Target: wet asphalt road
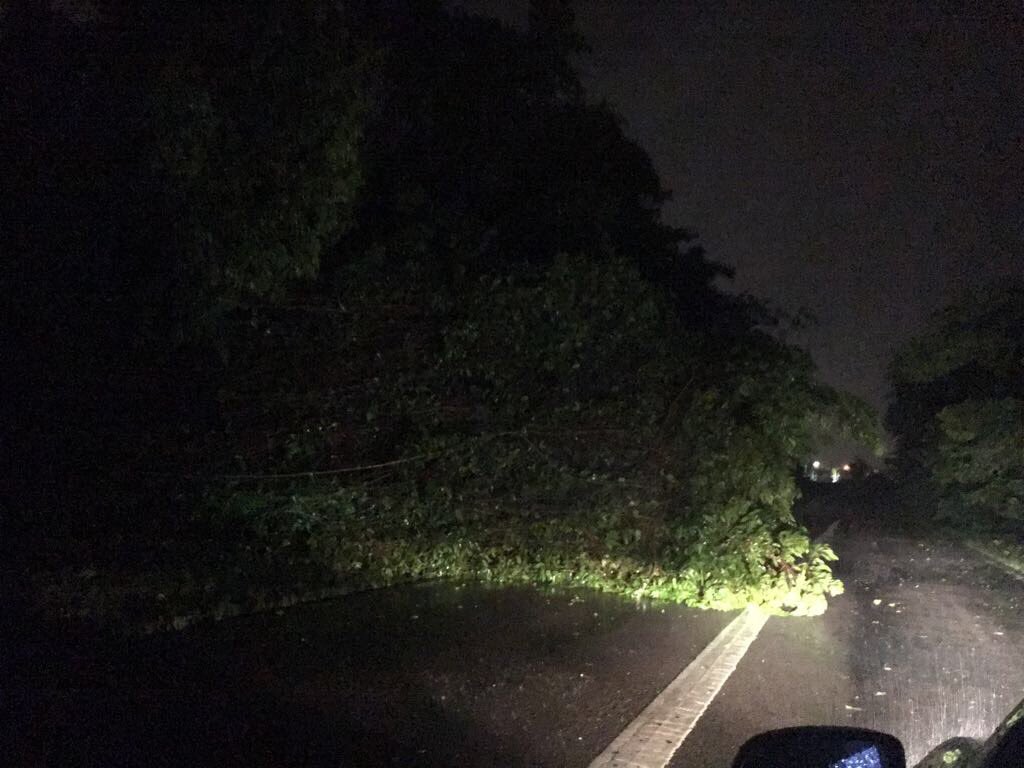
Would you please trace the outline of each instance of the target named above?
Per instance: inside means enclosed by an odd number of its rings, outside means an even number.
[[[673,760],[671,766],[724,766],[746,738],[761,730],[796,725],[819,724],[853,725],[891,732],[903,741],[911,764],[941,742],[955,736],[986,737],[1024,696],[1024,583],[960,547],[879,534],[868,528],[853,528],[834,541],[847,593],[833,600],[824,617],[771,619]]]
[[[280,616],[257,616],[198,628],[99,653],[53,656],[17,671],[7,697],[15,716],[12,740],[17,765],[121,765],[372,766],[395,765],[453,766],[584,765],[731,620],[731,615],[666,606],[648,607],[593,592],[546,593],[522,588],[501,589],[439,584],[381,591],[292,609]]]
[[[585,766],[733,617],[670,606],[645,606],[599,594],[436,584],[364,594],[272,615],[245,618],[120,646],[72,648],[39,643],[30,661],[5,671],[2,694],[9,765],[247,765]],[[1024,583],[951,545],[925,544],[850,526],[835,541],[847,590],[822,618],[771,620],[677,754],[673,766],[727,766],[739,743],[762,729],[804,723],[852,724],[888,730],[904,740],[912,759],[951,735],[986,735],[1024,694]]]

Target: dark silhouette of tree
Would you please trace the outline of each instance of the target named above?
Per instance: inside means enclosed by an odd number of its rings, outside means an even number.
[[[937,513],[966,525],[983,525],[1001,519],[1024,519],[1024,285],[1013,281],[975,293],[961,304],[948,307],[936,315],[928,329],[904,347],[889,368],[893,395],[887,415],[887,426],[898,438],[897,467],[910,483],[937,496]]]
[[[589,103],[572,64],[584,47],[566,0],[536,0],[523,31],[424,0],[176,3],[165,0],[40,5],[25,0],[1,19],[0,71],[10,189],[0,220],[17,259],[9,285],[18,317],[14,440],[28,447],[20,479],[26,528],[59,527],[97,540],[104,531],[159,547],[178,536],[202,541],[211,529],[246,562],[266,556],[276,568],[378,568],[370,583],[435,573],[502,573],[547,580],[576,579],[581,556],[591,577],[625,588],[656,578],[658,593],[708,606],[737,607],[752,599],[783,611],[817,612],[836,590],[827,547],[813,545],[792,517],[793,467],[822,430],[872,431],[863,405],[815,382],[809,356],[759,327],[773,320],[763,305],[726,296],[713,282],[729,270],[707,259],[690,232],[661,220],[669,193],[610,105]],[[604,571],[620,554],[638,564]]]
[[[560,253],[579,253],[598,259],[614,254],[637,260],[649,279],[671,292],[682,315],[708,326],[725,325],[728,307],[742,313],[711,286],[714,278],[729,271],[706,260],[701,249],[691,246],[692,234],[661,222],[661,207],[669,197],[645,152],[624,135],[620,119],[608,105],[587,103],[570,57],[583,47],[565,2],[534,3],[527,31],[512,30],[491,19],[426,11],[382,16],[379,11],[363,20],[383,54],[365,135],[366,180],[357,233],[339,258],[377,248],[390,264],[412,259],[430,262],[452,279],[513,269],[519,264],[545,265]]]

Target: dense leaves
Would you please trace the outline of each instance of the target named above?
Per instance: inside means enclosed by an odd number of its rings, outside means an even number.
[[[768,338],[714,339],[684,329],[665,294],[642,279],[639,268],[621,259],[560,258],[547,268],[500,278],[482,277],[456,300],[410,271],[381,282],[374,270],[353,268],[347,275],[345,330],[349,355],[357,354],[359,339],[387,334],[394,342],[356,369],[369,374],[369,399],[354,401],[349,411],[372,425],[365,439],[388,435],[393,452],[410,460],[367,468],[371,479],[344,483],[363,494],[362,528],[377,547],[397,536],[405,554],[389,566],[389,575],[420,573],[418,562],[456,574],[596,585],[640,595],[670,597],[698,605],[730,608],[754,602],[776,611],[805,613],[822,611],[825,597],[840,588],[828,572],[829,549],[812,546],[790,514],[796,492],[791,469],[809,449],[816,428],[836,405],[813,380],[805,356]],[[291,498],[331,497],[322,480]],[[345,556],[331,563],[367,563],[365,556]],[[319,454],[321,465],[328,460],[329,441],[323,437]]]
[[[792,517],[793,471],[822,432],[878,438],[864,404],[817,384],[809,357],[770,333],[770,314],[755,301],[730,297],[713,284],[729,271],[707,260],[688,233],[660,220],[667,191],[610,106],[588,103],[570,62],[582,47],[564,2],[535,2],[523,31],[425,2],[257,3],[241,15],[229,2],[186,7],[154,0],[139,7],[97,2],[91,15],[19,5],[4,19],[21,43],[3,55],[27,83],[13,83],[16,124],[54,140],[32,147],[12,165],[28,204],[13,240],[25,253],[18,275],[22,306],[41,305],[22,340],[61,342],[62,359],[27,396],[21,425],[48,466],[72,469],[74,494],[54,489],[25,516],[25,537],[60,523],[86,539],[75,560],[42,590],[71,614],[120,614],[117,584],[131,584],[140,615],[212,610],[226,591],[232,605],[265,604],[264,591],[314,594],[435,576],[577,584],[723,609],[754,603],[780,613],[818,613],[841,586],[830,576],[831,550],[813,544]],[[32,66],[56,40],[70,53],[38,74]],[[38,428],[41,413],[64,416],[61,427]],[[31,187],[35,169],[49,183]]]
[[[1000,400],[972,400],[949,406],[939,411],[932,436],[934,453],[927,457],[926,464],[937,484],[947,493],[942,500],[940,511],[944,517],[984,519],[991,514],[1024,522],[1024,401],[1012,398]]]
[[[588,103],[568,56],[580,47],[564,2],[533,2],[529,29],[513,30],[494,20],[461,14],[445,15],[419,5],[406,15],[367,12],[360,23],[382,51],[377,76],[370,90],[364,149],[366,187],[360,206],[359,228],[351,246],[338,252],[341,263],[374,248],[388,265],[415,259],[454,280],[529,266],[546,266],[561,253],[618,254],[640,263],[647,278],[671,289],[678,311],[697,323],[725,326],[728,308],[741,318],[745,313],[712,288],[713,279],[729,271],[705,259],[701,249],[689,245],[692,235],[661,220],[661,205],[669,198],[647,154],[625,135],[620,119],[609,105]]]
[[[156,141],[154,162],[167,183],[171,202],[167,215],[175,217],[172,245],[186,275],[190,321],[199,325],[241,303],[279,299],[294,282],[317,277],[323,252],[335,245],[352,224],[354,203],[362,179],[357,146],[361,132],[360,75],[355,45],[337,9],[327,3],[257,4],[242,15],[235,7],[209,4],[171,27],[169,51],[153,85],[152,120]],[[201,39],[193,34],[198,26],[204,30]]]
[[[907,484],[935,502],[937,515],[966,527],[1005,526],[1018,527],[1024,516],[1024,286],[1012,282],[971,295],[963,304],[950,307],[937,315],[927,332],[909,343],[890,368],[895,396],[888,415],[889,424],[900,440],[898,459]]]

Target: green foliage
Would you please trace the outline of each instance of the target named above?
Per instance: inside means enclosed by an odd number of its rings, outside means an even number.
[[[354,265],[345,273],[348,351],[352,353],[363,338],[390,336],[396,343],[373,347],[367,399],[357,407],[375,432],[403,435],[391,451],[417,460],[385,468],[382,481],[348,485],[365,493],[363,511],[317,541],[341,542],[326,561],[370,565],[367,550],[390,553],[375,580],[444,572],[461,576],[577,583],[723,609],[755,602],[777,612],[805,613],[823,611],[825,598],[842,588],[829,573],[830,550],[812,546],[790,513],[796,492],[790,467],[807,452],[819,424],[836,419],[838,397],[813,382],[807,357],[759,333],[743,338],[709,338],[685,329],[675,318],[668,299],[624,259],[589,260],[562,255],[549,268],[499,277],[481,277],[455,302],[414,267],[380,280],[375,269]],[[381,549],[380,540],[393,534],[402,540]]]
[[[889,376],[897,386],[929,385],[948,380],[959,372],[970,370],[988,377],[990,386],[1006,385],[1019,375],[1024,346],[1021,330],[1024,326],[1024,285],[1013,281],[1007,281],[996,286],[973,292],[963,303],[949,306],[936,314],[926,331],[909,342],[893,360]]]
[[[538,515],[520,507],[479,509],[449,518],[419,515],[418,504],[390,496],[321,489],[300,499],[236,493],[217,500],[219,521],[237,531],[247,531],[257,541],[285,541],[274,556],[290,558],[291,566],[313,564],[352,586],[384,586],[412,579],[447,578],[591,587],[635,598],[662,599],[729,611],[752,603],[779,614],[813,615],[825,610],[825,597],[841,592],[841,584],[832,578],[827,563],[836,558],[827,547],[808,544],[806,535],[790,529],[774,536],[754,514],[710,518],[698,541],[689,528],[661,526],[651,512],[637,507],[616,510],[580,509],[558,515]]]
[[[617,259],[605,263],[562,257],[540,275],[518,274],[479,281],[460,316],[444,335],[443,370],[452,386],[475,389],[484,402],[500,409],[499,418],[514,419],[540,412],[571,418],[587,403],[592,408],[613,408],[648,388],[657,368],[665,369],[669,349],[660,350],[651,342],[663,332],[669,345],[685,344],[682,334],[671,323],[667,307],[629,264]]]
[[[258,4],[247,13],[214,4],[185,15],[185,24],[159,72],[152,105],[159,169],[172,184],[177,225],[172,235],[175,248],[188,267],[187,288],[200,325],[208,320],[204,314],[221,312],[242,302],[280,299],[291,284],[316,277],[324,250],[331,248],[353,224],[353,209],[362,178],[359,148],[362,120],[360,59],[336,5],[311,1],[286,4]],[[194,32],[198,25],[204,30],[201,38]]]
[[[662,206],[669,197],[646,152],[624,134],[622,121],[608,104],[588,104],[569,55],[580,47],[567,6],[531,10],[531,27],[521,31],[480,16],[437,13],[418,3],[410,13],[420,24],[373,24],[370,36],[384,53],[366,124],[366,202],[359,223],[358,240],[378,249],[389,266],[412,259],[456,280],[550,265],[562,252],[596,257],[611,253],[641,264],[646,278],[671,290],[678,311],[684,309],[696,321],[707,322],[709,314],[730,304],[711,284],[728,270],[707,260],[699,249],[685,249],[692,235],[661,220]],[[363,255],[345,250],[340,261]]]
[[[935,498],[938,517],[966,527],[1019,525],[1024,516],[1024,324],[1024,286],[1011,282],[975,294],[961,305],[949,307],[937,315],[925,333],[909,342],[895,359],[889,371],[895,394],[887,420],[900,439],[900,465],[906,485],[914,486],[922,496]]]
[[[107,5],[90,35],[69,32],[79,52],[61,72],[65,95],[89,85],[83,117],[71,119],[35,101],[28,110],[41,126],[90,125],[103,116],[99,145],[132,163],[103,177],[86,160],[64,169],[81,139],[66,134],[42,166],[30,156],[18,168],[20,182],[34,189],[37,166],[57,180],[40,188],[76,190],[74,215],[53,227],[61,235],[29,242],[74,285],[79,273],[93,279],[80,317],[97,316],[80,346],[88,353],[115,317],[123,332],[108,344],[113,353],[164,343],[146,373],[169,390],[157,411],[164,431],[151,433],[134,424],[104,433],[103,445],[126,446],[110,475],[170,475],[151,506],[204,501],[170,536],[181,549],[181,601],[201,601],[220,584],[235,593],[259,578],[350,588],[437,576],[582,585],[722,609],[755,603],[778,613],[818,613],[841,586],[830,574],[831,550],[812,545],[790,512],[796,495],[792,471],[822,431],[878,437],[864,404],[817,384],[808,355],[755,328],[769,314],[755,302],[732,299],[714,288],[714,278],[729,272],[686,245],[690,235],[660,221],[667,194],[645,152],[626,137],[611,108],[587,103],[568,55],[580,46],[565,5],[537,6],[525,31],[427,3],[258,3],[242,15],[231,3]],[[126,408],[100,361],[91,418],[79,431],[89,435]],[[171,350],[169,327],[189,325],[191,350]],[[36,222],[58,207],[44,196],[34,199]],[[45,277],[25,302],[55,293]],[[108,504],[107,476],[98,478],[94,494]],[[151,507],[132,498],[130,512],[149,515]],[[124,131],[109,102],[131,118]],[[25,87],[26,98],[52,91]],[[81,454],[97,462],[88,440]]]
[[[939,513],[941,517],[964,522],[983,522],[992,516],[1024,522],[1024,401],[1010,398],[1000,400],[968,400],[942,409],[937,415],[929,451],[925,457],[925,464],[941,494]]]

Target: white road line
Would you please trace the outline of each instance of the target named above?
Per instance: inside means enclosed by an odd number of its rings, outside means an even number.
[[[768,619],[767,614],[751,605],[728,625],[618,736],[597,758],[590,763],[589,768],[664,768],[736,668]],[[836,520],[815,541],[827,541],[839,526]]]
[[[769,617],[758,608],[751,606],[746,609],[724,629],[639,715],[591,764],[589,768],[664,768],[734,670]]]

